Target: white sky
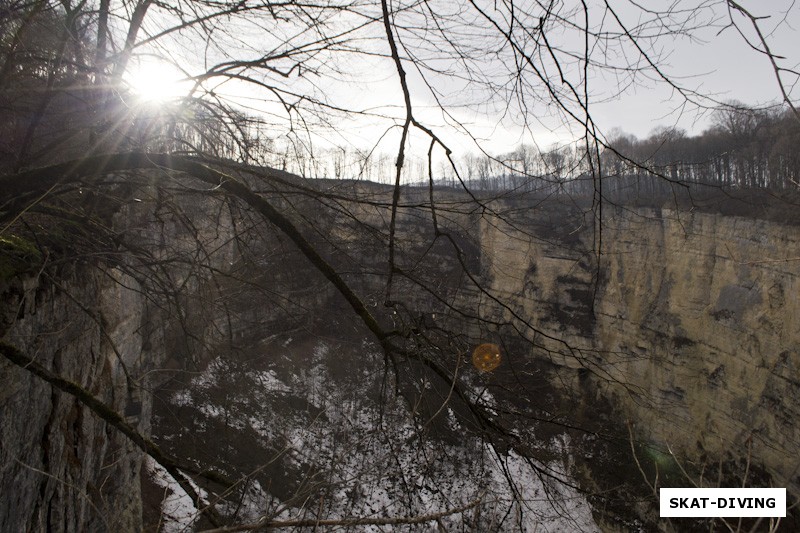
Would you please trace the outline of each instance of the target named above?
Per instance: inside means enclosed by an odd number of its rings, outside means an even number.
[[[748,105],[758,106],[781,102],[781,93],[768,57],[749,46],[744,37],[761,47],[750,21],[734,12],[734,18],[742,31],[742,36],[732,27],[702,27],[692,32],[692,38],[667,36],[659,39],[654,45],[661,54],[659,65],[663,72],[686,88],[695,90],[718,101],[738,100]],[[589,108],[594,120],[605,133],[616,127],[643,139],[657,126],[675,126],[685,129],[690,134],[699,134],[710,125],[711,112],[685,104],[685,100],[666,84],[638,77],[638,81],[621,95],[615,95],[620,82],[607,76],[590,80],[590,91],[593,95]],[[482,113],[475,109],[460,109],[454,113],[460,120],[470,124],[473,134],[484,139],[483,145],[490,153],[508,152],[523,142],[535,143],[544,148],[555,142],[567,142],[582,134],[580,127],[567,129],[561,116],[549,116],[539,107],[532,110],[542,124],[532,121],[533,131],[527,132],[506,122],[499,124],[497,115]],[[773,52],[784,58],[778,60],[781,67],[800,71],[800,7],[792,0],[740,0],[739,4],[760,18],[759,24]],[[416,93],[416,113],[433,124],[441,122],[440,113],[425,113],[424,104],[434,104],[422,93]],[[626,1],[610,2],[618,11],[626,24],[634,25],[638,12]],[[470,142],[445,128],[442,136],[454,145],[468,151],[472,149]],[[784,74],[784,82],[794,101],[800,100],[800,89],[797,85],[797,75]],[[645,0],[637,4],[664,8],[666,1]],[[389,75],[381,85],[397,84],[396,76]],[[676,2],[677,7],[693,6],[704,2]],[[570,47],[569,36],[565,38],[566,47]],[[702,16],[711,17],[710,10]],[[603,96],[613,94],[609,101]],[[625,19],[626,13],[634,18]]]
[[[651,43],[660,57],[658,62],[663,71],[684,86],[723,101],[734,99],[753,105],[780,101],[780,91],[768,59],[747,45],[743,37],[732,28],[720,32],[721,26],[696,28],[693,39],[664,35]],[[597,73],[590,78],[591,114],[604,133],[616,127],[643,138],[657,126],[678,126],[695,135],[708,126],[710,113],[694,110],[664,84],[637,76],[637,83],[618,95],[619,79]],[[580,127],[565,128],[563,117],[532,97],[523,118],[514,108],[501,118],[502,105],[478,101],[482,95],[467,92],[457,80],[432,79],[452,102],[469,105],[451,108],[452,117],[469,128],[487,152],[496,154],[510,151],[523,142],[546,148],[555,142],[567,142],[580,134]],[[403,100],[396,70],[389,60],[360,55],[353,63],[343,63],[343,73],[328,78],[298,77],[274,80],[297,92],[311,90],[340,106],[374,110],[398,117],[404,116]],[[800,71],[800,8],[791,0],[738,0],[756,16],[770,16],[759,22],[774,52],[786,58],[779,60],[782,67]],[[391,121],[366,118],[351,120],[334,116],[330,129],[320,133],[325,142],[369,149],[381,139],[378,151],[395,152],[399,141],[399,128],[385,135]],[[415,115],[445,140],[458,153],[476,152],[475,145],[437,109],[436,103],[408,63],[407,67]],[[203,71],[215,63],[213,56],[222,45],[211,40],[202,48],[188,39],[179,46],[161,48],[185,71]],[[282,107],[265,102],[267,94],[234,81],[216,89],[250,110],[281,115]],[[699,6],[717,5],[716,9],[700,9],[696,23],[724,13],[722,0],[639,0],[637,6],[664,9],[668,5],[695,10]],[[547,36],[558,48],[581,53],[583,42],[579,26],[583,24],[579,1],[577,10],[565,22],[577,24],[577,30],[562,32],[563,22]],[[264,53],[258,47],[266,35],[260,27],[230,27],[228,33],[239,39],[244,55]],[[608,0],[629,27],[648,19],[631,0]],[[620,64],[640,60],[630,47],[606,52],[595,50],[594,56]],[[577,61],[564,59],[566,77],[579,86],[583,73]],[[374,25],[368,46],[386,52],[387,45],[380,25]],[[800,95],[796,76],[786,75],[787,88],[796,102]],[[502,48],[502,40],[487,31],[484,45],[487,50]],[[755,34],[746,18],[735,16],[745,36],[755,42]],[[557,73],[546,57],[535,58],[555,81]],[[427,151],[428,141],[417,135],[411,138],[418,153]],[[491,54],[475,63],[489,70],[495,68]],[[603,30],[615,31],[619,28],[605,15]],[[466,36],[466,43],[479,43],[479,32]],[[541,94],[542,89],[533,82],[530,90]],[[413,43],[410,37],[406,44],[425,46],[424,40]],[[516,5],[530,7],[534,2],[526,1]],[[604,0],[589,0],[592,5],[602,4]],[[519,127],[524,117],[528,130]],[[157,84],[157,76],[144,85]],[[554,82],[558,91],[566,88]],[[590,21],[595,28],[600,21]]]
[[[781,97],[775,74],[766,56],[753,50],[732,27],[719,34],[717,29],[708,29],[700,34],[707,42],[689,42],[685,39],[675,40],[667,62],[667,71],[678,77],[683,77],[687,86],[696,88],[721,100],[739,100],[748,105],[763,105],[779,101]],[[709,126],[709,116],[690,112],[680,113],[681,100],[666,87],[648,88],[642,87],[611,103],[599,105],[595,108],[597,122],[608,126],[616,126],[640,137],[646,136],[656,125],[678,126],[695,135]],[[757,16],[770,16],[761,22],[773,53],[787,57],[780,66],[797,70],[800,65],[800,7],[792,0],[739,1],[740,4]],[[750,24],[737,17],[748,38],[754,39],[755,35]],[[793,93],[795,103],[800,95],[800,87],[795,86]],[[796,82],[797,76],[785,75],[786,83]]]

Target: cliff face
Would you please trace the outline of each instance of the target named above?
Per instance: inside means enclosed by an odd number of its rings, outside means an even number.
[[[800,229],[767,221],[669,210],[642,209],[609,213],[603,223],[601,268],[598,275],[593,247],[597,234],[581,229],[579,217],[550,220],[550,228],[521,231],[495,222],[482,224],[481,240],[486,277],[490,284],[537,327],[567,340],[577,350],[569,355],[545,355],[559,368],[590,368],[593,394],[612,400],[622,418],[633,422],[638,436],[664,450],[671,449],[679,460],[702,462],[733,461],[740,464],[727,474],[741,475],[746,457],[764,466],[776,485],[798,489],[797,452],[800,447],[798,420],[800,349],[798,278],[800,274]],[[579,389],[575,373],[567,388]],[[565,383],[563,371],[556,382]]]
[[[112,225],[127,240],[107,257],[80,256],[73,265],[43,268],[39,272],[10,277],[0,282],[0,337],[49,371],[78,385],[122,416],[142,434],[149,435],[152,409],[151,390],[166,378],[165,369],[186,368],[206,356],[202,347],[219,331],[226,318],[213,303],[219,291],[210,280],[209,271],[231,264],[233,257],[231,216],[207,216],[219,210],[216,198],[188,198],[181,210],[162,208],[159,203],[131,203],[115,212]],[[0,362],[0,488],[0,531],[141,531],[142,517],[140,478],[142,452],[128,439],[71,396],[3,358]],[[202,251],[207,262],[204,270],[195,259]],[[141,194],[157,195],[153,190],[144,189]]]
[[[798,420],[800,333],[794,325],[799,315],[800,229],[770,222],[710,214],[645,209],[605,212],[602,235],[593,232],[583,213],[574,207],[509,209],[509,217],[450,213],[467,270],[490,290],[485,294],[471,287],[458,266],[446,262],[453,253],[446,242],[424,251],[425,267],[452,289],[455,304],[513,322],[527,321],[542,332],[527,357],[548,361],[552,384],[590,404],[600,398],[614,406],[620,421],[631,420],[637,437],[688,461],[740,461],[749,457],[773,476],[775,485],[798,491],[795,464],[800,438]],[[293,327],[301,326],[308,309],[331,304],[331,287],[273,230],[253,223],[253,234],[237,230],[238,215],[207,215],[223,211],[213,198],[185,206],[190,224],[153,209],[118,215],[116,224],[156,258],[179,258],[166,270],[176,291],[169,302],[159,301],[142,272],[128,265],[73,269],[55,280],[44,275],[6,281],[0,288],[3,310],[0,334],[45,367],[83,386],[145,432],[149,432],[152,388],[160,366],[185,368],[190,361],[207,357],[215,336],[232,345],[263,340],[279,317],[291,314]],[[140,453],[78,402],[4,360],[0,364],[0,488],[0,530],[49,529],[53,531],[140,530]],[[335,249],[350,278],[373,307],[382,298],[381,283],[361,281],[364,263],[384,272],[385,251],[380,237],[368,248],[352,237],[360,220],[387,215],[377,207],[344,223],[328,223],[346,245]],[[423,222],[410,217],[403,232],[410,251],[429,238]],[[192,270],[199,249],[212,267],[203,273]],[[428,297],[408,290],[404,295],[415,306]],[[599,240],[602,244],[599,270],[595,250]],[[500,310],[492,296],[509,305]],[[215,281],[208,272],[226,272]],[[253,289],[241,290],[242,279]],[[181,327],[196,333],[190,339]]]
[[[141,457],[126,438],[114,431],[71,396],[54,390],[42,380],[4,360],[0,365],[0,404],[4,420],[0,427],[0,484],[3,494],[0,506],[0,531],[134,531],[140,522],[139,474]],[[80,385],[121,413],[136,413],[128,421],[143,426],[149,419],[149,397],[130,393],[124,370],[140,376],[144,364],[151,365],[155,359],[144,344],[148,331],[144,299],[135,291],[136,282],[114,270],[104,273],[73,275],[59,283],[35,278],[15,281],[0,288],[4,305],[5,338],[47,368]],[[135,290],[123,289],[123,284]]]

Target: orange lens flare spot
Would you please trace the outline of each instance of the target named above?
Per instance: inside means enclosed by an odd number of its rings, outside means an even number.
[[[502,359],[499,346],[489,343],[485,343],[477,346],[474,351],[472,357],[472,362],[476,369],[481,372],[489,372],[497,368],[500,364]]]

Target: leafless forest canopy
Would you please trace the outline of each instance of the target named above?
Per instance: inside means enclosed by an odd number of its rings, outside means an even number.
[[[97,418],[181,486],[210,527],[312,527],[316,523],[345,528],[436,524],[469,530],[531,528],[524,518],[534,488],[563,526],[581,513],[564,502],[586,498],[600,520],[653,527],[657,486],[664,480],[728,475],[728,481],[766,474],[738,441],[735,458],[697,467],[663,450],[657,454],[616,414],[610,397],[588,403],[589,391],[609,390],[647,405],[655,400],[603,365],[648,355],[604,352],[593,345],[597,296],[608,284],[605,225],[610,216],[640,206],[755,216],[795,225],[800,177],[799,59],[785,39],[798,15],[796,5],[723,0],[659,2],[607,1],[349,0],[0,0],[0,281],[11,306],[1,324],[3,364]],[[127,404],[110,388],[94,387],[57,354],[28,353],[30,338],[16,332],[48,291],[70,299],[109,352],[106,372],[135,400]],[[553,276],[569,300],[538,321],[496,281],[506,267],[480,254],[488,236],[498,233],[532,245],[551,246],[573,262],[570,270]],[[703,78],[670,62],[671,49],[730,37],[750,51],[772,89],[757,102],[741,102],[704,90]],[[660,125],[643,139],[625,133],[625,123],[596,123],[599,104],[629,98],[638,89],[668,91],[671,110],[711,120],[700,134]],[[78,279],[112,284],[148,311],[136,333],[164,343],[153,360],[126,363],[109,318],[75,289]],[[287,412],[273,424],[225,422],[224,428],[191,426],[188,405],[255,405],[255,399],[236,396],[242,385],[270,385],[283,396],[258,400]],[[480,342],[511,354],[495,373],[472,370],[469,355]],[[375,477],[390,503],[376,511],[362,502],[359,467]],[[173,426],[156,420],[157,436],[136,415],[152,404],[158,416],[187,411]],[[270,458],[245,456],[232,442],[253,438],[257,426]],[[291,476],[302,480],[265,504],[268,479]],[[290,436],[303,429],[319,453],[303,456]],[[351,374],[317,355],[347,349]],[[337,342],[313,346],[290,335],[294,327]],[[555,368],[569,370],[574,388],[542,379]],[[330,425],[353,423],[347,436],[302,418],[312,413]],[[188,452],[192,432],[221,440]],[[283,353],[279,343],[305,352],[295,361],[262,355]],[[499,151],[489,140],[508,131],[518,142]],[[548,128],[571,140],[549,145],[538,138]],[[141,82],[162,88],[163,98],[143,98]],[[337,471],[352,449],[368,458]],[[177,76],[143,77],[152,63]],[[86,515],[110,516],[107,497]],[[8,450],[9,473],[28,473]],[[695,342],[671,331],[676,350]],[[196,381],[203,371],[222,380],[212,385]],[[532,261],[519,274],[532,277],[542,265]],[[445,457],[451,471],[442,473],[431,458]],[[522,295],[533,302],[538,288],[526,285]],[[251,499],[261,512],[239,514]],[[723,526],[699,522],[686,526],[700,530]],[[525,475],[542,485],[518,485]],[[637,493],[647,503],[626,506]],[[363,388],[347,380],[358,373]]]

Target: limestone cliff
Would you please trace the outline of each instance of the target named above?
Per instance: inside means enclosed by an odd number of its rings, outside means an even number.
[[[481,240],[485,277],[494,291],[538,327],[568,341],[575,351],[539,352],[558,366],[590,370],[595,395],[613,400],[621,418],[633,421],[638,435],[689,464],[724,461],[743,462],[749,457],[770,473],[776,486],[788,486],[797,494],[800,484],[797,476],[800,429],[797,425],[800,394],[800,345],[798,283],[800,272],[800,228],[767,221],[669,209],[615,210],[604,217],[599,272],[596,252],[597,234],[581,224],[582,218],[565,210],[542,227],[529,224],[511,226],[494,220],[482,223]],[[727,474],[739,477],[745,469],[741,465]],[[577,372],[567,386],[578,391]],[[554,383],[566,383],[563,371]],[[486,305],[484,313],[501,312]]]
[[[3,494],[0,506],[0,531],[135,531],[141,519],[139,488],[140,454],[124,436],[109,428],[87,408],[72,397],[51,388],[49,384],[4,360],[0,365],[0,404],[4,420],[0,427],[0,484]],[[143,342],[150,336],[145,301],[135,290],[136,282],[112,269],[104,273],[77,270],[70,276],[57,282],[35,277],[15,280],[0,287],[4,308],[5,340],[15,345],[46,368],[81,385],[119,412],[129,414],[128,421],[145,428],[149,420],[149,396],[140,394],[126,378],[125,371],[140,377],[144,368],[156,359]]]
[[[214,199],[184,198],[180,211],[157,203],[131,202],[114,212],[112,226],[123,237],[115,250],[101,249],[85,255],[76,243],[65,241],[63,246],[72,247],[68,265],[60,255],[39,267],[3,277],[0,283],[0,339],[13,346],[47,370],[78,385],[115,411],[144,435],[149,435],[152,398],[150,392],[167,374],[164,369],[189,367],[204,356],[203,344],[221,330],[230,333],[223,314],[213,303],[216,289],[208,273],[233,262],[231,216],[205,216],[216,207]],[[0,531],[140,531],[142,512],[140,481],[142,453],[131,441],[74,398],[3,358],[0,362],[0,511]],[[193,259],[204,252],[205,270]],[[155,189],[139,191],[157,197]]]
[[[637,437],[690,462],[738,461],[748,457],[772,476],[774,484],[800,493],[795,464],[800,442],[798,420],[800,333],[794,326],[799,315],[800,228],[763,220],[666,209],[605,210],[601,234],[581,208],[552,204],[502,206],[477,213],[471,200],[438,214],[450,240],[440,239],[432,230],[422,195],[400,220],[397,243],[400,268],[424,272],[436,281],[436,301],[427,290],[397,280],[395,291],[405,299],[409,321],[395,326],[413,336],[416,327],[468,328],[472,314],[534,325],[540,332],[523,357],[547,361],[552,384],[589,405],[599,398],[615,407],[618,422],[632,421]],[[0,288],[3,339],[19,347],[43,366],[83,386],[147,433],[150,425],[150,391],[166,368],[185,368],[206,356],[221,337],[230,346],[266,338],[277,320],[302,328],[307,309],[334,305],[338,296],[279,233],[212,196],[186,202],[179,217],[156,201],[137,212],[122,212],[114,221],[131,245],[118,263],[100,261],[9,278]],[[0,488],[0,530],[49,529],[55,531],[138,530],[142,524],[139,479],[141,456],[129,442],[69,396],[56,391],[22,369],[0,362]],[[311,210],[319,227],[331,229],[317,241],[376,313],[384,296],[386,204],[364,203],[340,218]],[[494,320],[478,324],[479,334],[493,335]],[[143,248],[152,252],[135,260],[129,255]],[[368,219],[381,231],[364,231]],[[453,257],[456,244],[462,253],[457,265]],[[454,207],[462,200],[447,193]]]

